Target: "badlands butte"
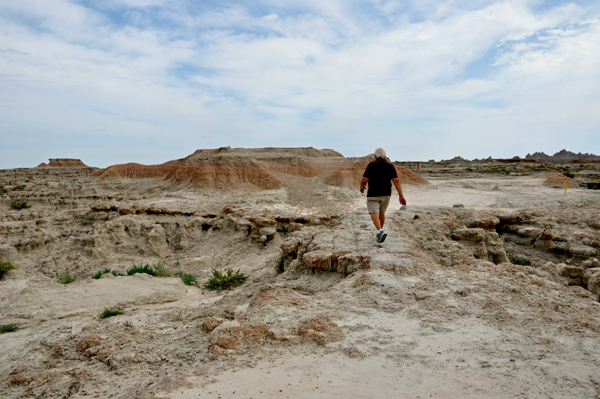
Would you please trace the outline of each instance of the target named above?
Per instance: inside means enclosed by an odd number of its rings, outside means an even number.
[[[124,164],[98,170],[74,159],[54,159],[35,168],[0,170],[0,258],[17,266],[0,280],[0,326],[15,325],[20,328],[0,335],[0,398],[600,398],[600,192],[596,190],[600,165],[588,153],[583,160],[524,159],[406,163],[395,162],[408,205],[402,208],[394,195],[386,220],[387,241],[378,245],[359,185],[363,170],[372,157],[346,158],[336,151],[305,148],[224,149],[199,150],[188,157],[158,165]],[[249,277],[244,284],[230,290],[212,291],[203,287],[214,271],[235,270]],[[173,277],[106,274],[94,280],[91,275],[106,268],[123,273],[134,265],[156,265],[161,261]],[[118,307],[124,314],[102,319],[101,311]],[[193,275],[198,284],[186,285],[176,273]],[[60,284],[59,275],[76,276],[75,282]],[[10,205],[21,198],[28,206],[16,210]]]

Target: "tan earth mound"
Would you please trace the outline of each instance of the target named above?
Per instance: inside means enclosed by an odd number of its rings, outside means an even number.
[[[172,161],[159,165],[144,165],[132,163],[112,166],[95,174],[101,179],[130,178],[158,178],[178,184],[185,184],[200,187],[206,187],[218,189],[236,188],[252,186],[262,189],[271,189],[286,186],[285,182],[279,179],[263,165],[255,161],[238,159],[234,162],[227,162],[220,160],[209,162],[183,163]]]
[[[358,161],[350,163],[345,163],[339,166],[327,176],[324,183],[334,186],[342,187],[359,188],[361,179],[366,167],[369,162],[367,161]],[[416,185],[426,185],[430,183],[418,174],[406,168],[398,166],[395,166],[401,184]]]
[[[568,188],[578,188],[580,187],[578,183],[573,179],[565,176],[561,174],[557,175],[551,176],[546,179],[543,184],[550,187],[554,187],[561,188],[565,186],[565,180],[566,178]]]
[[[38,166],[63,167],[87,167],[80,159],[60,158],[56,158],[54,159],[49,159],[49,163],[47,165],[43,163]]]
[[[286,148],[269,147],[263,148],[240,148],[223,147],[216,149],[199,149],[189,156],[180,160],[190,162],[218,157],[249,157],[257,159],[266,159],[299,158],[303,157],[312,158],[323,158],[327,157],[340,158],[345,158],[339,152],[329,149],[318,150],[312,147]]]
[[[294,175],[304,177],[314,177],[335,166],[344,155],[332,150],[319,150],[311,147],[305,148],[273,148],[233,149],[229,147],[222,147],[218,149],[201,149],[184,158],[167,162],[160,165],[143,165],[134,163],[114,165],[93,174],[101,179],[136,178],[155,178],[178,184],[219,189],[226,189],[246,187],[252,187],[260,189],[272,189],[286,186],[286,183],[275,174]]]

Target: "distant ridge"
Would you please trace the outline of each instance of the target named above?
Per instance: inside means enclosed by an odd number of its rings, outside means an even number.
[[[511,163],[516,162],[533,163],[537,162],[546,163],[593,163],[600,162],[600,156],[592,153],[575,153],[564,149],[552,155],[548,155],[543,152],[536,152],[532,154],[527,154],[524,159],[518,156],[508,159],[494,159],[490,157],[483,159],[473,159],[473,162],[492,162]],[[451,163],[472,162],[459,156],[453,158],[448,160],[442,160],[439,162]]]
[[[543,152],[536,152],[532,154],[527,154],[525,158],[527,160],[535,160],[540,162],[551,163],[570,163],[574,161],[600,161],[600,156],[594,154],[588,153],[575,153],[564,149],[551,156],[546,154]]]

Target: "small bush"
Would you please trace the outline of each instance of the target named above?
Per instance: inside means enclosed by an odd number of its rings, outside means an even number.
[[[28,186],[24,184],[18,184],[16,185],[12,188],[12,190],[17,191],[22,191]]]
[[[2,334],[10,332],[14,332],[22,328],[17,325],[11,324],[7,324],[5,325],[0,325],[0,334]]]
[[[184,283],[184,284],[189,285],[196,285],[197,283],[196,279],[191,275],[189,274],[185,274],[181,272],[180,271],[179,275]]]
[[[228,269],[225,274],[223,274],[213,268],[213,275],[205,285],[204,283],[204,288],[211,290],[215,290],[220,291],[224,289],[230,289],[234,287],[242,285],[248,277],[241,273],[239,270],[234,273],[232,269]]]
[[[4,274],[10,270],[17,269],[19,268],[11,262],[0,259],[0,279],[3,278]]]
[[[527,266],[531,265],[531,263],[528,259],[517,256],[509,255],[509,259],[511,262],[512,263],[516,265]]]
[[[123,325],[128,328],[133,328],[134,326],[132,322],[130,321],[125,321]]]
[[[76,280],[76,276],[71,276],[68,272],[64,272],[64,273],[58,275],[58,279],[61,284],[69,284],[75,281]]]
[[[564,171],[563,174],[567,177],[571,178],[575,178],[575,174],[567,170],[568,171]]]
[[[494,173],[499,173],[507,175],[511,174],[509,173],[512,173],[504,168],[496,168],[491,171]]]
[[[472,172],[473,170],[473,169],[469,167],[470,168],[466,168],[466,171]]]
[[[134,264],[131,268],[127,270],[127,276],[131,276],[137,273],[145,273],[153,276],[157,276],[156,271],[153,267],[148,264],[141,266],[143,265],[136,265]]]
[[[123,274],[118,271],[114,270],[111,270],[110,268],[106,268],[100,271],[99,271],[92,275],[92,279],[97,279],[101,278],[102,275],[110,273],[114,275],[115,276],[123,276]]]
[[[157,265],[155,266],[155,270],[156,276],[161,277],[170,277],[173,275],[168,271],[167,271],[165,266],[163,262],[162,261],[158,261]]]
[[[27,200],[22,198],[18,198],[20,199],[15,199],[15,200],[11,202],[10,207],[14,209],[18,209],[29,208],[30,206],[27,202]]]
[[[123,314],[125,313],[121,310],[117,308],[106,308],[100,313],[99,318],[102,319],[119,315]]]
[[[166,268],[162,261],[158,261],[157,266],[150,266],[148,263],[144,265],[136,265],[134,264],[131,268],[126,271],[127,275],[131,276],[137,273],[143,273],[158,277],[170,277],[173,275]]]

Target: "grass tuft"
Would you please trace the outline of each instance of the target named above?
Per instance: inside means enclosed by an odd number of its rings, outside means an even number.
[[[64,272],[64,273],[58,275],[58,279],[61,284],[69,284],[75,281],[76,280],[76,276],[71,276],[68,272]]]
[[[117,308],[106,308],[99,314],[99,318],[102,319],[119,315],[123,314],[125,313],[121,310]]]
[[[137,273],[143,273],[148,274],[152,276],[157,276],[156,272],[155,268],[154,268],[148,264],[142,266],[140,263],[140,265],[136,265],[134,264],[131,268],[127,270],[127,276],[131,276]]]
[[[184,284],[189,285],[196,285],[197,283],[196,279],[191,275],[189,274],[185,274],[181,272],[180,271],[179,275],[184,283]]]
[[[228,269],[224,274],[214,269],[213,270],[213,275],[205,285],[204,283],[204,288],[211,290],[215,290],[220,291],[224,289],[230,289],[234,287],[242,285],[248,277],[243,274],[239,270],[234,273],[232,269]]]
[[[161,277],[170,277],[172,276],[171,272],[167,271],[165,266],[163,262],[162,261],[158,261],[157,265],[155,266],[155,270],[156,276]]]
[[[5,273],[9,271],[9,270],[18,269],[18,267],[11,262],[9,261],[5,261],[1,259],[0,260],[0,279],[2,279]]]
[[[22,328],[17,325],[11,324],[7,324],[5,325],[0,325],[0,334],[8,333],[10,332],[14,332]]]
[[[102,275],[110,273],[114,275],[115,276],[122,276],[124,275],[120,272],[115,270],[111,270],[110,268],[106,268],[102,270],[97,272],[92,275],[92,279],[97,279],[101,278]]]
[[[28,186],[24,184],[18,184],[13,187],[12,186],[12,190],[17,191],[22,191]]]
[[[18,198],[20,199],[15,199],[15,200],[11,202],[10,207],[14,209],[18,209],[29,208],[30,206],[27,202],[27,200],[22,198]]]
[[[564,171],[563,174],[567,177],[571,178],[575,178],[575,174],[567,170],[568,171]]]
[[[123,325],[128,328],[133,328],[134,326],[132,322],[130,321],[125,321]]]

